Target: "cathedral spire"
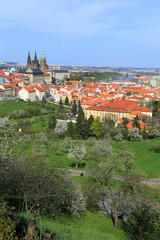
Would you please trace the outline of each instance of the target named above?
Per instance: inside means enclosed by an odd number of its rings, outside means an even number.
[[[35,54],[34,61],[37,62],[38,60],[37,59],[37,55],[35,50]]]
[[[31,61],[30,52],[28,50],[28,54],[27,65],[27,69],[31,67]]]

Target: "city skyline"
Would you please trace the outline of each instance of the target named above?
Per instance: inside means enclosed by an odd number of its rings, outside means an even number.
[[[40,55],[44,47],[44,49],[48,64],[67,65],[86,65],[124,67],[160,67],[159,54],[160,56],[160,49],[159,45],[160,39],[160,19],[158,11],[160,4],[157,0],[152,1],[152,3],[147,0],[132,1],[120,0],[113,1],[107,0],[96,1],[90,0],[85,1],[73,0],[65,1],[67,0],[54,1],[46,0],[46,2],[34,0],[24,1],[17,0],[15,1],[7,0],[0,5],[3,10],[0,19],[0,29],[1,33],[0,46],[0,62],[7,61],[12,61],[22,63],[26,63],[26,56],[29,50],[33,56],[35,51]]]

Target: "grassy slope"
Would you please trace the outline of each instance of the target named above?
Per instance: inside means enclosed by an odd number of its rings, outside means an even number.
[[[26,102],[14,100],[11,100],[7,101],[0,101],[0,114],[7,114],[12,113],[16,110],[23,109],[27,106]]]
[[[144,174],[150,178],[153,178],[160,177],[160,154],[150,150],[153,145],[159,144],[159,142],[157,141],[152,141],[148,142],[124,142],[123,144],[127,150],[133,151],[134,155],[134,163],[135,167],[141,170]],[[67,169],[74,168],[75,160],[76,159],[72,159],[68,158],[68,153],[65,149],[64,153],[62,150],[58,150],[56,153],[50,148],[50,144],[48,144],[46,148],[46,152],[50,163],[54,166],[61,168],[65,168]],[[84,170],[88,170],[89,165],[93,164],[91,160],[83,160],[85,161],[80,161],[80,165],[78,169]],[[33,124],[32,128],[38,132],[41,128],[40,122],[37,120],[38,121]],[[117,142],[113,142],[112,144],[115,150],[117,151],[117,150],[122,147]],[[62,148],[63,140],[54,140],[54,139],[51,141],[56,141]],[[81,164],[84,162],[87,165],[83,167]],[[90,147],[85,142],[86,148]],[[76,142],[75,140],[74,143]]]
[[[54,236],[54,240],[126,240],[128,239],[125,235],[123,231],[119,229],[118,230],[114,229],[112,221],[105,215],[99,212],[98,213],[86,212],[85,216],[83,216],[80,218],[62,216],[60,217],[56,217],[55,219],[46,217],[41,219],[41,225],[44,232],[48,231]],[[37,220],[37,226],[39,226],[39,222]]]
[[[134,153],[134,163],[135,167],[141,170],[144,174],[150,178],[160,177],[160,154],[150,150],[153,145],[160,144],[160,142],[156,141],[149,141],[147,142],[125,142],[121,143],[125,146],[125,149],[129,150]],[[72,168],[72,163],[76,162],[75,161],[74,159],[69,159],[68,157],[68,153],[58,152],[58,154],[54,155],[52,150],[49,149],[49,146],[47,152],[50,161],[53,162],[60,167],[68,168]],[[112,144],[115,150],[117,150],[122,147],[117,142],[113,142]],[[88,166],[93,163],[89,160],[87,162],[86,160],[87,167]],[[81,167],[78,169],[85,169],[86,171],[86,167]],[[87,149],[89,147],[88,144],[85,144]]]
[[[139,169],[149,177],[152,178],[156,177],[160,177],[160,154],[150,150],[153,145],[157,145],[160,144],[160,142],[155,140],[156,141],[137,142],[125,142],[123,143],[126,149],[131,151],[134,153],[134,157],[135,167]],[[114,148],[118,148],[122,146],[119,145],[119,143],[114,142],[113,145]]]
[[[156,177],[160,177],[160,154],[150,150],[153,145],[160,144],[160,142],[156,141],[148,141],[144,142],[122,142],[122,143],[125,147],[125,149],[127,149],[133,152],[135,157],[135,167],[142,170],[147,176],[151,178]],[[73,159],[69,159],[68,157],[68,153],[59,151],[57,155],[53,154],[53,151],[49,149],[49,145],[47,148],[47,152],[49,160],[56,166],[66,168],[71,168],[73,163],[76,161]],[[5,107],[0,100],[0,114],[5,114],[13,112],[18,109],[23,109],[27,106],[26,102],[14,100],[9,100],[11,101],[4,101]],[[40,120],[39,116],[28,119],[26,120],[30,121],[32,119],[36,119],[30,128],[30,130],[34,132],[38,132],[42,131],[46,129],[48,124],[48,115],[44,115],[46,116],[43,116],[44,119],[43,124]],[[111,143],[116,151],[117,150],[121,147],[119,143],[115,142]],[[89,143],[85,143],[87,149],[88,148],[93,147],[95,143],[91,143],[87,142]],[[88,160],[86,163],[88,167],[92,162]],[[39,106],[35,107],[41,108],[43,108]],[[83,169],[83,166],[82,168],[79,169]]]

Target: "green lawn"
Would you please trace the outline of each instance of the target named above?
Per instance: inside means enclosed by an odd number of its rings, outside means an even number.
[[[41,102],[31,102],[28,106],[28,102],[23,101],[23,100],[18,99],[16,100],[0,101],[0,115],[6,115],[12,113],[16,110],[20,110],[20,109],[24,110],[26,107],[30,106],[35,107],[41,110],[47,107],[47,106],[51,106],[55,108],[57,108],[57,104],[56,106],[53,102],[52,104],[50,103],[45,103],[44,107],[43,105],[42,107]]]
[[[27,105],[27,103],[23,101],[17,100],[9,100],[7,101],[0,101],[0,114],[6,114],[4,115],[11,113],[12,113],[16,110],[24,109]]]
[[[130,150],[134,153],[134,157],[135,167],[139,169],[149,177],[152,178],[156,177],[160,177],[160,153],[156,153],[150,150],[153,145],[160,144],[160,141],[152,140],[153,141],[131,142],[123,141],[119,143],[117,142],[112,142],[112,145],[115,151],[117,151],[124,146],[124,149]],[[68,158],[68,152],[58,151],[56,155],[54,154],[53,149],[52,151],[48,145],[47,148],[47,153],[49,161],[55,166],[63,168],[73,168],[76,160]],[[11,100],[9,101],[0,101],[0,114],[5,114],[12,113],[16,110],[21,109],[25,109],[28,105],[28,103],[21,100]],[[34,116],[31,118],[26,119],[14,120],[12,121],[22,121],[24,120],[33,121],[31,126],[28,127],[28,131],[33,133],[34,132],[38,132],[43,131],[47,129],[49,118],[48,120],[48,115],[45,115],[40,118],[40,116]],[[90,159],[88,159],[80,163],[79,169],[87,169],[92,162]],[[83,141],[87,149],[94,147],[95,142]],[[34,105],[37,103],[32,103],[30,104],[36,107],[42,109],[47,107],[47,105],[52,105],[56,109],[57,105],[46,103],[44,107],[38,105]],[[80,141],[72,141],[75,143]],[[85,166],[83,166],[83,162],[85,162]],[[63,144],[63,140],[59,140],[62,142]]]
[[[156,153],[150,149],[153,145],[160,144],[160,142],[156,141],[147,141],[145,142],[124,142],[122,143],[112,142],[112,145],[115,151],[118,151],[122,146],[126,149],[134,153],[134,164],[136,168],[141,170],[147,177],[152,178],[160,178],[160,153]],[[75,167],[76,160],[68,157],[69,152],[68,151],[66,147],[64,150],[63,144],[64,140],[62,139],[56,139],[52,138],[54,139],[47,142],[49,143],[46,146],[46,151],[47,157],[52,166],[69,169],[72,168],[74,169]],[[48,116],[44,116],[46,124],[45,126],[42,126],[39,120],[39,117],[36,117],[35,121],[31,127],[30,130],[35,132],[39,132],[43,129],[47,129]],[[87,170],[92,163],[93,165],[93,160],[87,159],[83,160],[79,162],[79,168],[77,169],[83,170]],[[58,148],[56,152],[52,149],[51,148],[52,141],[58,144]],[[86,149],[91,148],[90,143],[86,142],[84,142]],[[73,144],[79,143],[79,141],[73,141]],[[94,146],[95,142],[91,142],[93,148]]]
[[[41,223],[41,229],[45,232],[50,232],[52,235],[54,240],[128,240],[124,233],[121,229],[114,229],[112,221],[105,215],[99,212],[92,213],[92,212],[87,211],[85,215],[79,218],[74,217],[60,216],[53,218],[46,217],[42,218]],[[37,225],[39,228],[39,222],[37,218]]]
[[[139,169],[149,177],[152,178],[156,177],[160,177],[160,153],[156,153],[153,151],[151,151],[151,147],[154,145],[160,145],[160,141],[152,140],[153,141],[133,142],[124,142],[120,144],[116,142],[112,142],[114,143],[112,144],[115,149],[121,148],[121,144],[122,144],[126,147],[124,148],[131,151],[134,153],[134,163],[135,167]]]
[[[42,118],[43,116],[43,120],[42,122],[40,116],[38,116],[30,118],[28,118],[24,119],[28,121],[33,120],[32,126],[30,128],[31,131],[34,132],[39,132],[43,131],[47,128],[49,120],[48,117],[48,115],[43,115]]]
[[[160,177],[160,153],[154,153],[156,152],[150,150],[153,145],[160,144],[160,142],[156,141],[148,141],[144,142],[126,142],[120,143],[124,145],[125,149],[129,150],[134,153],[134,163],[135,167],[141,170],[144,174],[150,178],[153,178]],[[60,167],[65,168],[74,168],[73,163],[75,163],[75,159],[69,159],[68,157],[68,153],[59,151],[56,156],[51,149],[50,151],[49,145],[47,149],[47,151],[48,157],[51,162]],[[84,160],[86,161],[82,161],[86,164],[84,167],[80,165],[79,169],[84,169],[85,171],[88,167],[88,166],[92,164],[92,161],[88,160]],[[118,151],[121,147],[118,142],[113,142],[112,145],[114,149],[114,150]],[[87,144],[89,143],[84,143],[86,147],[86,148],[91,147]],[[94,147],[94,142],[93,145]]]

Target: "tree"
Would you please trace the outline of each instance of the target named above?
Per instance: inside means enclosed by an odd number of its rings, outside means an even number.
[[[76,168],[78,168],[79,161],[83,159],[84,159],[84,158],[86,154],[86,150],[84,146],[82,145],[80,146],[75,146],[75,148],[70,149],[68,157],[71,158],[75,158],[76,160]]]
[[[73,114],[75,116],[77,112],[77,105],[75,99],[72,105],[72,110],[71,111]]]
[[[116,141],[122,141],[123,139],[123,135],[121,133],[117,133],[119,134],[115,135],[115,137],[114,137]]]
[[[112,147],[109,143],[109,142],[104,141],[102,142],[104,143],[100,142],[101,143],[97,142],[94,147],[94,151],[93,154],[96,153],[94,154],[98,153],[98,155],[104,156],[108,157],[112,155],[113,148]]]
[[[129,235],[130,239],[135,240],[158,240],[160,235],[160,209],[158,205],[154,202],[147,198],[143,196],[139,197],[141,198],[132,198],[133,206],[131,213],[127,222],[124,222],[122,226],[123,226],[124,231]]]
[[[83,138],[84,123],[85,119],[83,110],[81,107],[80,110],[76,120],[75,130],[77,135],[79,136],[77,137]]]
[[[56,122],[56,118],[55,115],[52,115],[49,120],[48,127],[50,129],[55,129],[57,121]]]
[[[67,147],[68,152],[73,146],[72,141],[72,139],[70,137],[65,137],[64,141],[65,149]]]
[[[127,96],[130,96],[131,94],[130,90],[129,92],[126,93]]]
[[[140,120],[138,116],[138,114],[137,114],[133,121],[132,126],[137,128],[140,129],[140,125],[139,120]]]
[[[124,117],[122,118],[123,120],[123,126],[125,127],[128,122],[129,124],[129,119]]]
[[[142,137],[139,133],[139,129],[135,127],[131,129],[129,134],[128,135],[130,141],[139,141],[143,138]]]
[[[62,110],[63,110],[63,107],[62,98],[60,98],[59,105],[59,109]]]
[[[96,190],[100,195],[100,200],[98,204],[106,213],[110,215],[116,229],[118,226],[118,215],[120,210],[126,202],[127,198],[128,198],[128,194],[137,194],[137,193],[141,187],[142,179],[143,179],[140,173],[136,169],[134,171],[132,157],[133,159],[133,154],[127,151],[122,151],[119,155],[115,153],[106,159],[96,163],[90,167],[91,174],[100,185],[97,185],[98,190]],[[118,180],[120,181],[115,181],[113,177],[117,173],[122,174],[123,172],[124,177]],[[113,186],[117,190],[113,190]],[[106,185],[107,189],[103,187]]]
[[[60,105],[64,104],[62,102],[62,98],[60,98],[59,102],[59,106]]]
[[[93,116],[91,114],[88,120],[90,126],[91,126],[94,120]]]
[[[55,156],[57,153],[60,149],[60,144],[58,142],[54,141],[53,140],[50,144],[50,147],[52,151],[53,149]]]
[[[84,119],[82,124],[82,128],[80,132],[79,130],[79,135],[80,135],[82,139],[86,139],[91,136],[90,123],[87,119]]]
[[[111,128],[113,128],[115,125],[114,119],[113,121],[110,117],[107,118],[105,118],[104,127],[106,125]]]
[[[93,131],[94,135],[99,138],[100,137],[104,134],[104,130],[102,124],[102,122],[101,122],[99,117],[95,118],[90,128],[91,131]]]
[[[93,133],[91,129],[90,128],[94,120],[93,116],[91,114],[88,120],[88,129],[89,137],[94,135],[93,134]]]
[[[129,131],[126,127],[125,129],[122,129],[121,132],[123,136],[123,138],[127,140],[128,139]]]
[[[72,122],[73,121],[70,121],[67,126],[67,135],[72,138],[75,136],[75,131],[74,126]]]
[[[46,103],[46,100],[44,96],[43,95],[42,102],[45,103]]]
[[[69,105],[69,101],[68,96],[66,96],[65,101],[65,105],[69,106],[67,105]]]
[[[154,139],[160,136],[160,134],[159,130],[154,128],[154,130],[153,128],[149,134],[150,137]]]
[[[27,214],[31,213],[33,215],[37,214],[37,212],[47,214],[56,214],[65,213],[77,215],[81,214],[85,209],[85,199],[82,194],[73,183],[70,178],[68,173],[63,170],[54,168],[46,161],[46,157],[39,152],[33,147],[31,154],[31,156],[24,156],[24,154],[18,155],[17,151],[14,150],[14,146],[12,142],[13,152],[9,151],[0,151],[0,160],[2,164],[0,164],[0,192],[2,197],[12,198],[19,199],[21,203],[24,203],[25,210]],[[37,142],[35,144],[37,147]]]
[[[58,121],[60,122],[57,122],[54,132],[58,134],[59,136],[63,137],[67,131],[67,123],[63,121]]]
[[[141,134],[144,139],[148,139],[148,134],[145,128],[144,128],[142,132],[141,130]]]
[[[80,100],[78,102],[78,114],[81,112],[83,112],[83,108],[82,108]]]

